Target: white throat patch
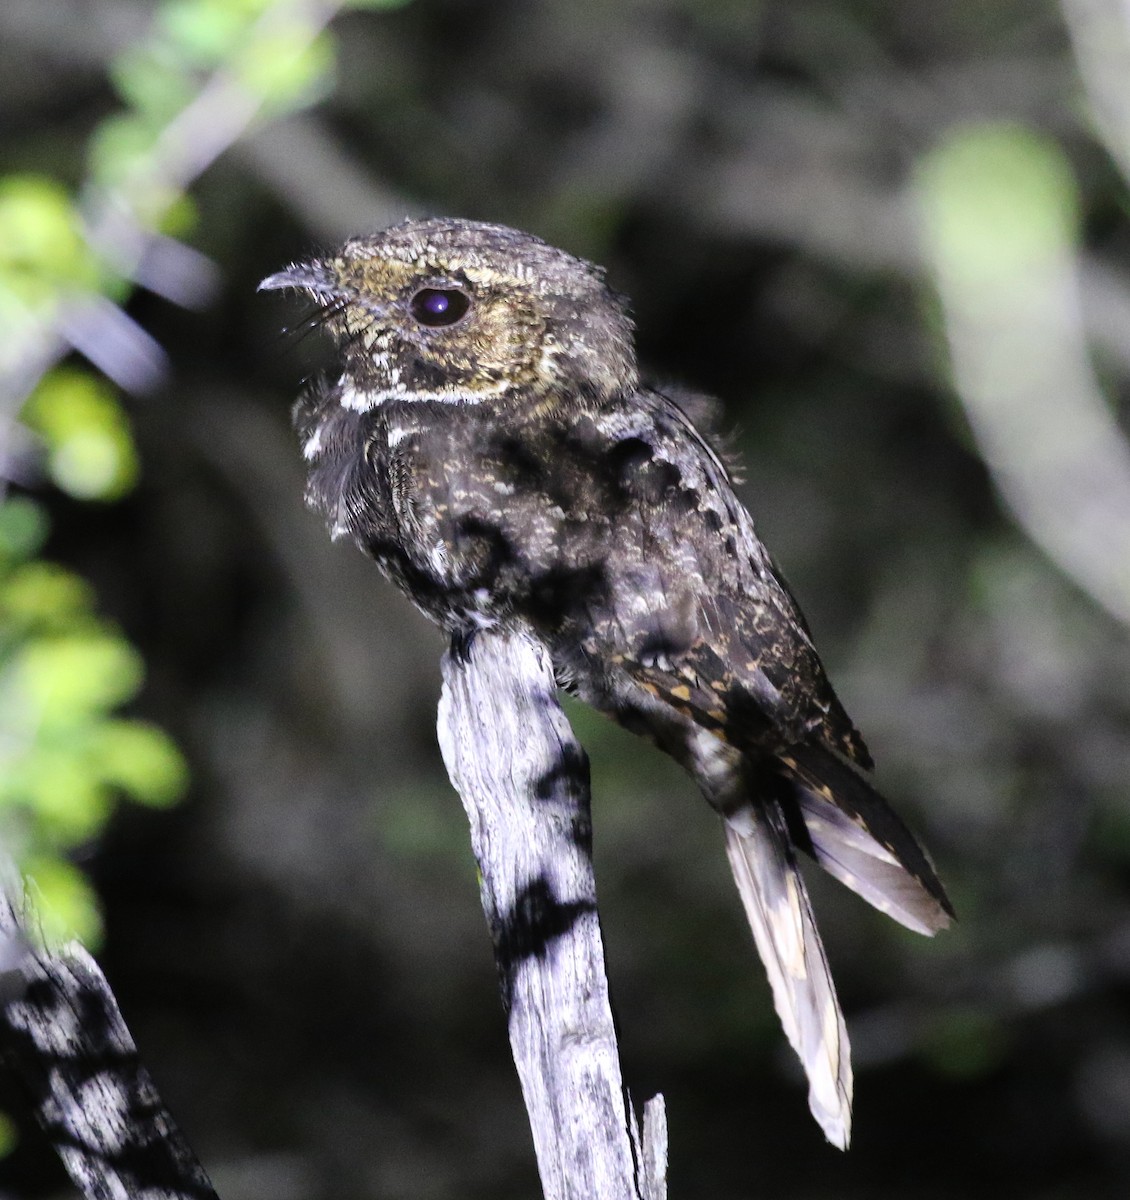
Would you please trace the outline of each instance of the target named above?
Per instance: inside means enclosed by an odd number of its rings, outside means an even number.
[[[399,372],[394,372],[390,377],[390,382],[385,387],[359,390],[344,375],[339,382],[339,402],[343,408],[358,412],[367,412],[386,402],[433,402],[458,405],[474,405],[487,402],[503,390],[503,384],[487,391],[472,393],[455,386],[426,392],[410,389],[399,380]]]

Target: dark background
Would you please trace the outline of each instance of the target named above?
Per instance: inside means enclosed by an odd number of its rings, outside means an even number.
[[[1063,13],[1054,3],[969,0],[638,0],[628,4],[419,0],[398,11],[341,17],[338,86],[320,108],[264,129],[225,155],[192,189],[201,214],[192,240],[222,271],[222,291],[206,311],[187,312],[140,292],[129,309],[171,355],[168,385],[129,404],[144,467],[140,488],[113,507],[52,500],[52,554],[95,582],[102,607],[144,651],[150,673],[140,710],[172,731],[192,763],[191,795],[169,813],[124,809],[84,861],[105,902],[107,935],[100,956],[144,1056],[225,1200],[505,1200],[538,1195],[532,1149],[509,1053],[461,806],[444,775],[433,733],[442,640],[352,547],[334,546],[301,501],[303,478],[288,411],[302,379],[329,361],[318,339],[283,335],[302,315],[286,297],[254,295],[256,281],[289,261],[415,211],[512,223],[602,263],[633,303],[648,372],[718,396],[746,472],[742,493],[805,609],[833,679],[879,761],[879,784],[930,846],[962,920],[932,943],[902,931],[836,885],[814,878],[815,902],[853,1037],[858,1080],[854,1147],[845,1157],[826,1146],[810,1117],[731,883],[716,820],[676,769],[596,716],[569,708],[593,761],[597,872],[627,1083],[640,1099],[662,1089],[670,1108],[672,1200],[760,1197],[1126,1196],[1130,1184],[1130,657],[1125,630],[1030,542],[1001,503],[948,382],[936,308],[917,255],[906,189],[920,159],[957,122],[1008,118],[1058,139],[1079,179],[1085,254],[1130,279],[1125,183],[1090,129]],[[0,24],[3,165],[78,177],[91,124],[115,108],[105,63],[146,29],[148,8],[119,0],[6,0]],[[11,1196],[65,1195],[61,1171],[31,1129],[0,1172]],[[1126,379],[1104,359],[1106,395],[1125,410]]]

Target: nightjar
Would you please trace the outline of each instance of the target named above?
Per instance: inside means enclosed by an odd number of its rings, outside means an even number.
[[[666,751],[688,769],[723,820],[729,859],[783,1025],[808,1074],[810,1107],[830,1141],[843,1147],[849,1139],[852,1080],[845,1026],[796,856],[801,850],[862,897],[911,929],[930,935],[948,924],[953,911],[925,853],[870,783],[871,756],[827,679],[803,616],[736,494],[727,465],[674,399],[640,380],[626,302],[607,286],[600,269],[519,231],[460,219],[410,220],[269,277],[260,287],[304,291],[340,349],[341,375],[308,390],[295,409],[308,474],[307,500],[326,516],[334,536],[351,538],[456,643],[511,620],[527,621],[549,648],[560,685]]]

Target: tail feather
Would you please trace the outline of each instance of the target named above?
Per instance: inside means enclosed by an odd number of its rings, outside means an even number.
[[[809,845],[804,846],[824,869],[881,911],[913,930],[929,936],[949,925],[955,913],[930,861],[916,840],[865,777],[825,747],[809,744],[793,747],[778,759],[794,783],[799,784],[797,801]]]
[[[807,891],[794,857],[784,816],[776,802],[748,803],[725,814],[727,853],[760,956],[768,975],[777,1012],[790,1042],[803,1063],[809,1082],[809,1107],[830,1142],[843,1149],[849,1142],[853,1085],[848,1037],[823,946],[814,921]]]

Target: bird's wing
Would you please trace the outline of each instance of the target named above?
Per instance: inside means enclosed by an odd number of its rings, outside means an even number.
[[[867,749],[829,684],[802,615],[781,575],[758,538],[749,513],[738,498],[725,462],[675,403],[657,392],[641,393],[634,418],[647,429],[607,431],[606,436],[619,438],[603,456],[619,463],[616,491],[622,508],[609,529],[609,561],[616,564],[607,605],[591,619],[600,658],[617,652],[650,690],[669,690],[673,702],[709,728],[727,725],[726,736],[738,744],[762,739],[771,747],[815,735],[864,768],[871,765]]]
[[[844,1023],[794,851],[803,847],[837,878],[904,923],[928,933],[944,923],[949,905],[919,846],[851,764],[870,767],[868,751],[829,684],[798,607],[760,542],[722,462],[684,416],[658,397],[647,438],[637,438],[618,478],[623,505],[617,522],[608,524],[609,589],[586,619],[587,654],[630,681],[627,704],[612,708],[625,721],[632,688],[648,693],[631,725],[654,734],[675,712],[685,724],[681,746],[677,736],[656,738],[689,767],[724,819],[729,860],[783,1025],[808,1074],[811,1109],[832,1143],[845,1145],[850,1127],[851,1074]]]
[[[743,793],[751,803],[778,802],[788,817],[792,843],[812,856],[826,871],[882,911],[914,931],[930,935],[949,925],[954,912],[935,870],[913,834],[872,785],[866,773],[825,737],[826,720],[814,719],[806,732],[773,725],[773,713],[795,711],[796,701],[790,706],[769,676],[746,662],[744,674],[737,677],[715,647],[699,646],[666,668],[636,663],[627,668],[642,688],[742,753],[748,763]],[[693,754],[685,760],[716,807],[720,807],[706,778],[707,752],[701,769]]]
[[[795,799],[804,828],[797,839],[824,869],[881,911],[912,930],[930,936],[949,925],[955,913],[929,859],[913,835],[863,774],[824,746],[810,742],[787,749],[776,757],[782,773],[796,785]]]

